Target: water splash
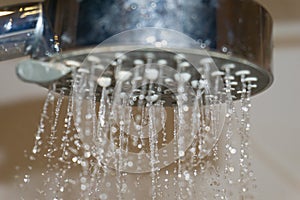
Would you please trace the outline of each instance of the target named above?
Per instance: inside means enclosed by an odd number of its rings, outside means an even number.
[[[121,54],[105,68],[99,68],[99,59],[95,65],[91,60],[73,68],[72,81],[72,90],[68,98],[64,94],[64,89],[51,88],[44,105],[39,127],[36,136],[31,158],[42,180],[40,186],[33,185],[36,196],[41,199],[189,199],[232,199],[238,198],[251,199],[250,185],[254,178],[249,157],[249,113],[251,105],[250,97],[254,79],[248,76],[248,72],[236,72],[233,65],[225,65],[221,71],[214,67],[212,59],[203,58],[198,66],[193,66],[186,57],[174,54],[176,68],[169,67],[168,60],[159,58],[155,54],[146,53],[145,60],[133,59],[133,63],[128,64],[125,56]],[[234,90],[235,81],[233,75],[234,71],[240,77],[241,87],[238,92]],[[32,175],[26,173],[22,181],[28,185],[33,184]],[[240,94],[240,110],[234,101],[235,94]],[[190,70],[197,70],[198,76],[192,76]],[[240,147],[234,138],[239,138]],[[223,129],[223,140],[219,137]],[[236,191],[236,186],[242,189]],[[41,167],[40,162],[45,162]]]

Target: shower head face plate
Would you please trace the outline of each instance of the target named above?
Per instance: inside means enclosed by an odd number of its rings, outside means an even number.
[[[136,48],[121,46],[123,47],[104,47],[97,49],[87,49],[79,51],[67,53],[53,58],[47,62],[34,60],[21,63],[17,69],[17,73],[24,81],[36,83],[47,88],[52,87],[54,82],[57,91],[64,90],[65,94],[69,94],[71,90],[73,82],[73,73],[93,73],[95,83],[101,77],[109,77],[111,81],[110,87],[112,92],[117,82],[116,70],[121,61],[122,68],[122,72],[129,72],[129,78],[132,78],[136,70],[147,63],[147,56],[152,55],[151,64],[152,68],[159,71],[164,68],[170,67],[183,76],[187,75],[189,79],[187,84],[191,87],[195,87],[195,81],[199,81],[204,77],[209,77],[210,83],[209,87],[213,94],[220,93],[220,88],[224,86],[226,71],[230,73],[230,81],[234,98],[239,100],[242,86],[242,74],[253,84],[252,95],[255,95],[267,89],[273,83],[273,76],[268,72],[246,60],[223,54],[196,49],[187,49],[149,48],[145,48],[136,50]],[[177,82],[175,74],[171,75],[167,74],[162,74],[159,78],[160,84],[166,84],[162,86],[162,97],[168,105],[172,105],[175,101],[169,88]],[[95,90],[96,99],[100,99],[102,88],[99,84]],[[49,69],[55,70],[54,76],[49,76]],[[130,89],[131,85],[130,80],[124,84]],[[33,70],[34,66],[39,68],[39,70]],[[178,60],[178,55],[183,58]],[[134,62],[143,62],[140,64]],[[216,83],[218,78],[219,83]]]

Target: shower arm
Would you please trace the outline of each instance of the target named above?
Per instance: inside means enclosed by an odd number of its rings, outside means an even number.
[[[18,5],[5,6],[0,9],[0,60],[4,60],[16,58],[28,55],[34,58],[50,56],[54,53],[54,45],[53,34],[47,20],[45,20],[45,15],[42,1],[37,3],[30,3]]]

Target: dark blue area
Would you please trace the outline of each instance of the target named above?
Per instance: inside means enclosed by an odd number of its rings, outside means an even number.
[[[149,7],[142,9],[138,2],[134,5],[135,9],[132,9],[128,4],[129,1],[123,0],[82,0],[80,4],[77,38],[77,44],[82,46],[95,45],[116,34],[124,31],[139,28],[148,27],[167,28],[179,31],[191,37],[195,40],[205,42],[209,47],[214,48],[216,47],[216,5],[217,0],[210,0],[186,1],[183,3],[177,5],[177,9],[168,9],[168,0],[157,0],[155,9],[150,7],[150,0],[149,3]]]

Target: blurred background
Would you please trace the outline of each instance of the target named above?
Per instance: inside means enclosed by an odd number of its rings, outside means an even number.
[[[294,200],[300,199],[300,155],[300,86],[299,82],[300,68],[300,0],[257,0],[267,8],[273,17],[274,21],[274,69],[275,81],[270,89],[258,95],[253,98],[253,107],[251,115],[252,125],[254,160],[253,162],[257,178],[258,192],[258,199],[265,200],[269,199],[276,200],[281,200],[285,199]],[[17,199],[12,195],[16,193],[14,186],[14,177],[16,173],[16,166],[23,167],[27,165],[24,155],[24,150],[29,150],[33,145],[33,141],[41,113],[43,102],[46,96],[47,90],[38,86],[21,82],[15,75],[15,65],[22,59],[16,59],[0,63],[0,199]]]

